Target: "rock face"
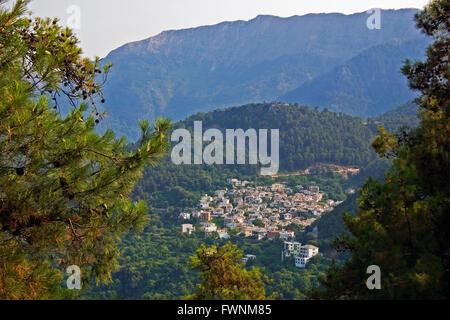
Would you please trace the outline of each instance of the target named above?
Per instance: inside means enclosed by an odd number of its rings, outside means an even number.
[[[406,101],[411,95],[398,69],[404,59],[408,57],[414,59],[425,50],[427,41],[416,28],[413,19],[416,9],[382,10],[381,15],[381,29],[369,30],[365,24],[369,16],[366,12],[351,15],[335,14],[312,14],[282,18],[271,16],[259,16],[249,21],[224,22],[216,25],[175,31],[166,31],[152,38],[127,44],[111,52],[104,60],[114,64],[105,89],[107,100],[106,107],[110,116],[105,124],[131,137],[135,137],[137,133],[137,119],[164,116],[179,120],[196,112],[204,112],[221,107],[251,102],[279,100],[315,105],[362,116],[378,114],[401,102]],[[375,96],[388,98],[378,100],[368,93],[379,78],[382,84],[389,78],[389,85],[375,87]],[[400,101],[384,101],[393,95],[401,91]],[[356,106],[364,101],[363,108]],[[328,95],[323,93],[330,88]]]

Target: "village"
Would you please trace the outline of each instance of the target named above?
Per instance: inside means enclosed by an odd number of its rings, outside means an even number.
[[[201,197],[198,208],[185,212],[181,212],[179,218],[186,222],[192,219],[199,221],[200,228],[206,236],[214,235],[221,239],[228,239],[231,233],[247,238],[259,240],[265,239],[272,240],[276,239],[287,242],[296,240],[294,231],[289,229],[292,225],[296,225],[303,229],[311,224],[323,214],[330,211],[341,202],[330,200],[322,201],[324,194],[318,187],[313,185],[306,188],[300,185],[291,188],[282,183],[275,183],[269,186],[248,186],[249,182],[236,179],[228,179],[231,189],[218,190],[211,196],[206,194]],[[195,231],[194,223],[182,223],[181,232],[190,234]],[[317,252],[318,248],[311,251]],[[296,247],[300,247],[296,241]],[[286,252],[282,255],[286,257]]]

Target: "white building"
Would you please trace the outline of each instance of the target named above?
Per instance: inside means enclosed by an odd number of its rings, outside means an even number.
[[[300,248],[300,255],[305,257],[310,258],[318,254],[318,250],[319,251],[318,247],[311,245],[305,245]]]
[[[220,239],[228,239],[230,237],[226,228],[224,229],[217,229],[217,233],[218,233]]]
[[[199,218],[201,214],[199,211],[193,211],[191,215],[192,218]]]
[[[300,253],[301,244],[300,242],[292,241],[284,241],[283,246],[283,250],[281,256],[281,260],[284,260],[284,258],[299,255]]]
[[[278,217],[274,215],[269,217],[269,221],[274,222],[278,221]]]
[[[274,183],[276,184],[272,184],[271,189],[271,191],[275,192],[279,192],[284,190],[285,186],[284,184],[278,183]]]
[[[191,215],[189,214],[191,213],[183,212],[181,213],[180,213],[179,217],[180,219],[189,220]]]
[[[211,223],[205,223],[204,226],[204,231],[208,234],[213,232],[217,230],[217,226],[215,224]]]
[[[237,179],[229,179],[226,181],[234,186],[241,186],[241,181],[240,181]]]
[[[351,195],[351,194],[355,194],[356,190],[355,192],[355,189],[351,188],[349,188],[345,190],[345,193]]]
[[[318,254],[319,250],[320,249],[312,245],[303,245],[305,246],[301,246],[299,255],[295,256],[295,266],[301,268],[302,268],[306,267],[307,262],[314,256]]]
[[[280,234],[280,239],[282,240],[286,240],[294,237],[295,235],[294,231],[289,230],[287,231],[281,231]]]
[[[214,208],[212,214],[215,216],[220,216],[224,215],[224,209],[222,208]]]
[[[182,233],[188,233],[189,235],[193,232],[195,231],[195,227],[191,224],[183,224],[182,223],[181,228]]]
[[[267,236],[267,231],[264,229],[255,229],[253,230],[252,231],[252,237],[253,237],[258,240],[260,240]]]
[[[242,262],[246,263],[250,260],[256,259],[256,255],[248,254],[247,254],[242,258]]]
[[[224,225],[231,230],[238,228],[239,224],[235,222],[231,222]]]
[[[206,193],[200,200],[200,207],[203,208],[209,208],[209,203],[213,200],[212,197],[208,196]]]
[[[221,199],[224,198],[225,194],[226,194],[226,190],[217,190],[215,193],[216,197],[221,198]]]
[[[306,258],[301,256],[296,256],[295,259],[295,266],[301,268],[305,268],[306,266],[306,264],[309,259],[310,258]]]
[[[200,202],[200,207],[203,209],[209,208],[209,202]]]

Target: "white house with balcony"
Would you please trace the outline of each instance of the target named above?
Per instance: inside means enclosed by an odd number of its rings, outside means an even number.
[[[300,254],[295,256],[295,266],[300,268],[304,268],[309,260],[310,259],[319,253],[319,248],[315,246],[311,245],[305,245],[300,247],[299,253]]]
[[[300,256],[296,256],[295,259],[295,266],[301,268],[305,268],[307,263],[309,259],[309,258],[304,257]]]
[[[300,242],[292,241],[284,241],[283,246],[283,250],[281,256],[281,260],[284,260],[284,258],[299,255],[300,253],[301,244]]]
[[[224,215],[224,209],[222,208],[214,208],[212,212],[213,215],[216,216],[220,216]]]
[[[217,228],[217,232],[218,234],[220,239],[228,239],[230,237],[228,233],[228,229],[226,228]]]
[[[215,232],[217,230],[217,226],[213,223],[207,222],[208,223],[204,223],[203,226],[204,231],[207,236],[213,232]]]
[[[304,256],[305,257],[310,258],[314,256],[319,253],[319,248],[315,246],[311,245],[305,245],[300,248],[300,255]]]

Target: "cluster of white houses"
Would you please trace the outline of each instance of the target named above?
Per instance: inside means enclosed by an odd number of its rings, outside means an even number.
[[[321,202],[323,195],[320,191],[318,186],[311,186],[307,188],[296,186],[294,190],[280,183],[273,184],[269,186],[261,186],[253,187],[247,186],[248,181],[240,181],[236,179],[228,179],[233,189],[217,190],[213,196],[205,195],[201,198],[198,209],[180,213],[179,217],[184,220],[189,220],[193,218],[198,218],[202,229],[207,236],[216,231],[220,238],[229,238],[228,230],[239,229],[238,233],[246,237],[250,237],[260,240],[265,238],[270,239],[278,238],[286,240],[294,236],[294,232],[290,230],[285,230],[287,226],[294,224],[304,227],[309,225],[324,213],[333,210],[334,206],[340,203],[332,200]],[[182,232],[191,233],[195,230],[193,224],[182,224]],[[220,228],[211,220],[215,218],[223,218],[224,228]]]
[[[288,188],[284,184],[278,183],[267,186],[250,187],[248,181],[240,181],[236,179],[229,179],[233,189],[217,190],[213,196],[205,195],[201,198],[198,209],[180,213],[179,217],[185,221],[195,218],[200,220],[201,229],[207,237],[214,232],[222,239],[229,238],[228,230],[238,229],[237,233],[245,237],[251,237],[258,240],[265,239],[279,239],[283,241],[283,247],[281,255],[282,260],[288,257],[294,258],[296,268],[304,268],[309,260],[319,252],[318,248],[312,245],[303,245],[295,240],[294,232],[286,227],[293,223],[303,227],[309,225],[324,213],[333,210],[333,207],[340,203],[330,200],[325,202],[321,201],[323,196],[318,186]],[[191,223],[182,223],[181,232],[190,234],[195,231],[195,226]],[[220,228],[213,222],[213,218],[222,218],[224,227]],[[247,255],[243,259],[244,263],[256,257]],[[307,213],[307,218],[301,213]]]
[[[310,259],[319,253],[319,248],[315,246],[311,245],[301,245],[301,243],[294,241],[284,241],[284,247],[281,253],[281,261],[288,257],[294,257],[295,261],[295,266],[301,268],[305,267],[309,259]]]

